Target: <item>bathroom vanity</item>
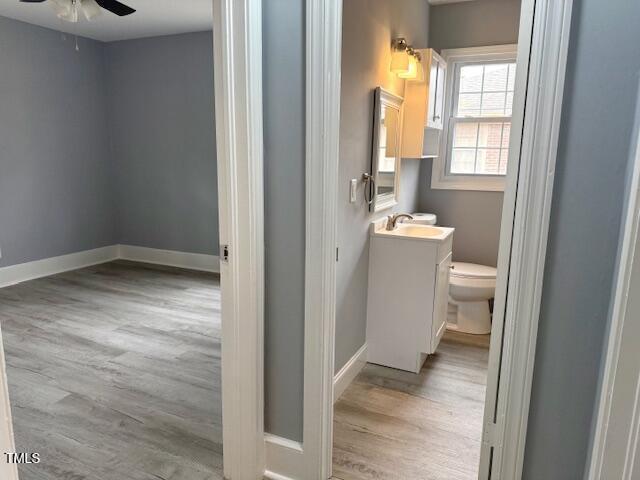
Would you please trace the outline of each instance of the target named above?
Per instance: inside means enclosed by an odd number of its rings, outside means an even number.
[[[367,328],[368,362],[418,373],[428,354],[434,353],[446,328],[449,282],[453,233],[453,228],[401,223],[392,231],[386,230],[387,218],[371,223],[370,230],[369,276],[368,295]]]

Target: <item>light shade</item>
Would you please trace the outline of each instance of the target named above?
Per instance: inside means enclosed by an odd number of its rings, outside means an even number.
[[[405,79],[416,79],[418,72],[418,61],[414,55],[408,55],[408,68],[406,71],[398,73],[398,77]]]
[[[51,4],[56,12],[58,18],[73,23],[78,23],[81,10],[87,20],[92,20],[101,14],[102,12],[101,8],[95,0],[52,0]]]
[[[408,53],[406,51],[394,50],[391,57],[391,63],[390,68],[391,72],[398,74],[405,73],[409,70],[410,66],[410,61]]]
[[[86,19],[90,21],[102,14],[102,9],[95,0],[81,0],[82,10],[84,14]]]
[[[420,58],[414,55],[410,55],[409,62],[409,68],[407,72],[398,73],[399,78],[401,78],[417,82],[424,82],[424,68]]]

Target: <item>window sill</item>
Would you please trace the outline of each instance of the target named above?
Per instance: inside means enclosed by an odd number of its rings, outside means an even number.
[[[501,178],[491,177],[485,178],[457,176],[447,176],[439,177],[433,172],[431,184],[431,189],[456,190],[481,191],[488,191],[503,192],[505,187],[505,178]]]

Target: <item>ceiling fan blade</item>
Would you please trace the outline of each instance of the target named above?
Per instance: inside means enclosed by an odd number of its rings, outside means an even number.
[[[129,15],[135,12],[136,10],[121,3],[116,0],[96,0],[96,3],[105,9],[119,16],[124,16]]]
[[[47,0],[20,0],[20,2],[25,3],[42,3],[46,1]]]

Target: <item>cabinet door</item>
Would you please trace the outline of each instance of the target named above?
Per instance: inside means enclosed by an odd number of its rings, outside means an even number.
[[[446,64],[442,58],[438,58],[437,63],[437,76],[435,97],[434,104],[434,110],[433,121],[434,127],[441,130],[443,127],[444,105],[446,82]]]
[[[434,116],[436,116],[435,109],[437,88],[438,76],[438,62],[435,56],[435,52],[433,52],[431,56],[430,68],[429,81],[427,113],[425,125],[430,128],[434,128]]]
[[[452,254],[451,253],[436,267],[436,273],[432,322],[431,345],[431,351],[428,353],[434,353],[446,329],[449,294],[449,277],[452,258]]]

